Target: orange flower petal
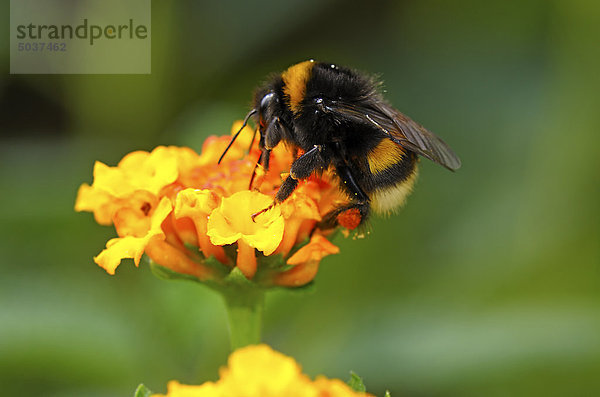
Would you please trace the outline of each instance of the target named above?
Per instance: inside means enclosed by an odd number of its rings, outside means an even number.
[[[155,262],[160,265],[179,273],[192,275],[197,277],[201,280],[211,279],[213,275],[213,271],[209,268],[187,257],[184,252],[163,240],[157,239],[152,239],[147,245],[145,249],[146,254]]]
[[[211,136],[206,139],[203,145],[200,164],[203,165],[211,165],[216,164],[231,141],[231,136],[220,136],[222,137]],[[247,125],[239,134],[235,142],[231,145],[223,159],[224,163],[225,162],[242,158],[247,152],[251,142],[256,132],[251,127]],[[242,125],[242,121],[238,121],[232,124],[231,135],[232,135],[238,132]]]
[[[178,236],[184,244],[191,246],[198,246],[198,234],[195,226],[191,219],[187,218],[182,218],[178,219],[174,219],[173,222],[174,231]]]
[[[339,253],[339,247],[336,246],[320,234],[316,233],[311,237],[310,242],[301,248],[287,260],[287,264],[292,265],[296,265],[310,261],[320,261],[322,258],[331,254],[335,254]]]
[[[313,280],[317,273],[319,266],[320,260],[324,257],[331,254],[335,254],[339,252],[339,248],[332,243],[319,233],[314,233],[310,241],[287,260],[287,264],[295,266],[293,268],[277,274],[273,275],[273,283],[280,286],[297,287],[308,283]]]
[[[238,242],[238,249],[236,265],[245,276],[249,279],[253,277],[256,272],[257,268],[257,261],[255,253],[255,248],[248,245],[242,238]]]
[[[286,287],[298,287],[306,284],[312,281],[315,277],[318,271],[320,262],[315,260],[309,260],[309,261],[299,264],[290,269],[275,275],[273,279],[273,284]]]
[[[285,255],[290,251],[293,246],[306,237],[304,234],[307,228],[301,226],[308,224],[308,231],[316,224],[316,221],[321,220],[318,207],[315,201],[301,191],[296,191],[289,198],[280,205],[282,214],[285,220],[285,224],[284,235],[282,241],[275,252],[284,254]]]

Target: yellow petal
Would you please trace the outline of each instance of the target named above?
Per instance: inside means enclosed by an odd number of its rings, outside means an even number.
[[[272,202],[272,198],[259,192],[246,190],[238,192],[227,198],[223,198],[219,207],[212,211],[207,226],[207,233],[210,237],[212,243],[218,245],[231,244],[241,238],[249,245],[269,255],[277,248],[283,236],[284,221],[278,206],[276,206],[252,219],[252,215],[268,207]]]
[[[134,263],[138,266],[145,248],[152,237],[164,239],[165,235],[161,228],[161,224],[172,211],[172,206],[170,200],[165,197],[161,201],[152,215],[150,231],[143,237],[137,237],[129,236],[112,239],[107,243],[106,248],[99,255],[94,258],[95,262],[106,270],[110,274],[114,274],[122,259],[129,258],[134,259]]]
[[[75,206],[75,211],[79,212],[84,211],[93,212],[96,222],[102,225],[108,225],[112,224],[112,218],[114,213],[119,206],[107,192],[99,190],[87,184],[82,184],[78,191]]]
[[[114,275],[115,271],[122,259],[129,258],[133,258],[137,267],[145,248],[147,242],[145,238],[140,238],[129,236],[125,237],[108,240],[106,247],[98,256],[94,257],[95,262],[106,270],[109,274]]]
[[[188,188],[177,193],[174,210],[174,214],[176,218],[188,217],[192,219],[199,217],[206,218],[218,204],[218,198],[210,189],[194,189]]]
[[[239,240],[242,236],[241,232],[235,230],[228,221],[221,211],[215,210],[210,215],[207,225],[207,234],[210,238],[211,243],[217,245],[223,245],[232,244]]]
[[[136,190],[145,190],[157,196],[162,188],[174,182],[178,176],[178,162],[176,157],[174,157],[172,151],[163,146],[159,146],[150,153],[143,151],[136,151],[128,154],[120,161],[117,167],[110,167],[100,162],[96,162],[94,168],[94,181],[93,186],[97,189],[102,190],[115,197],[120,198],[126,197],[130,195]]]
[[[93,172],[94,181],[92,186],[96,189],[105,192],[114,197],[122,197],[130,195],[133,192],[134,188],[131,184],[125,172],[117,167],[110,167],[99,161],[95,161]]]
[[[317,396],[316,391],[310,383],[309,379],[301,373],[301,369],[294,359],[273,350],[267,345],[249,346],[239,349],[232,353],[228,361],[228,367],[221,370],[221,378],[219,382],[225,396],[247,397],[254,396],[268,397],[285,396]]]

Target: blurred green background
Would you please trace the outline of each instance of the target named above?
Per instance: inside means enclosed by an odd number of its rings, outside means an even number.
[[[91,262],[115,230],[97,225],[91,215],[72,211],[77,187],[91,180],[94,160],[113,165],[132,149],[150,149],[160,144],[188,145],[199,150],[206,135],[228,133],[231,123],[247,113],[253,88],[269,74],[311,57],[381,74],[386,84],[387,97],[395,106],[443,137],[462,158],[463,168],[454,174],[423,160],[420,180],[405,209],[389,219],[375,218],[365,240],[339,239],[341,254],[323,260],[314,294],[272,293],[268,299],[263,339],[275,348],[296,358],[311,377],[318,374],[347,379],[351,369],[362,376],[370,392],[381,396],[387,387],[394,396],[600,396],[600,3],[596,1],[512,1],[440,0],[381,2],[321,1],[311,0],[207,3],[189,0],[152,2],[152,75],[8,75],[8,0],[2,6],[4,40],[0,41],[0,339],[0,383],[3,396],[129,396],[140,381],[156,391],[164,391],[169,378],[193,384],[217,377],[217,368],[225,363],[229,346],[221,298],[193,283],[161,281],[126,260],[113,277]]]

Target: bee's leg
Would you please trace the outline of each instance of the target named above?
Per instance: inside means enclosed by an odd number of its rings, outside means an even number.
[[[250,180],[249,185],[249,189],[252,189],[253,182],[254,180],[256,175],[256,171],[259,165],[261,165],[266,169],[264,170],[268,170],[269,167],[270,153],[272,151],[263,147],[261,149],[261,154],[258,159],[253,170]]]
[[[261,151],[261,153],[256,163],[251,176],[249,184],[249,189],[251,189],[256,175],[256,171],[259,165],[262,165],[267,172],[269,168],[269,165],[271,148],[266,147],[266,144],[265,144],[267,132],[261,128],[259,128],[260,136],[258,146]]]
[[[329,212],[319,224],[319,228],[325,229],[332,228],[338,225],[345,227],[349,229],[354,229],[365,222],[370,212],[370,201],[368,196],[359,185],[353,175],[350,168],[344,165],[342,166],[337,166],[336,169],[341,181],[344,185],[345,190],[352,196],[352,202],[346,205],[337,208]]]
[[[286,200],[293,192],[296,188],[298,184],[299,180],[295,178],[290,175],[284,181],[280,187],[275,197],[275,203],[278,204]]]
[[[305,153],[293,162],[290,170],[290,174],[284,181],[280,187],[276,195],[273,203],[264,209],[252,215],[252,219],[272,208],[276,204],[278,204],[286,200],[293,192],[296,188],[300,179],[304,179],[310,176],[316,168],[322,168],[326,162],[322,155],[324,149],[319,145],[315,145],[314,147]]]
[[[290,170],[290,176],[295,179],[304,179],[309,177],[315,170],[324,168],[327,164],[325,156],[325,148],[321,145],[314,145],[314,147],[303,154],[292,163]]]
[[[259,159],[259,163],[265,168],[265,172],[269,170],[270,158],[271,150],[266,148],[262,148],[262,150],[261,155]]]
[[[256,213],[252,214],[252,221],[259,215],[273,208],[275,204],[279,204],[289,197],[296,188],[298,184],[298,180],[294,178],[290,174],[284,181],[280,187],[276,195],[274,202],[265,208]]]
[[[339,225],[348,229],[353,230],[364,224],[369,215],[370,209],[370,202],[354,202],[349,204],[336,208],[325,215],[322,220],[318,223],[317,227],[322,230],[332,229]]]
[[[281,141],[284,128],[279,118],[280,117],[275,116],[269,123],[266,129],[264,139],[264,146],[269,150],[275,147]]]
[[[369,198],[356,181],[349,167],[344,165],[345,166],[337,166],[336,169],[339,176],[342,182],[346,187],[348,191],[353,195],[352,199],[361,202],[368,202]]]

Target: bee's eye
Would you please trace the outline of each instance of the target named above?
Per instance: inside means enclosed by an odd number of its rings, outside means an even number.
[[[263,113],[272,101],[274,100],[275,96],[274,92],[270,92],[264,96],[261,101],[260,106],[261,111],[263,111]]]
[[[265,118],[270,119],[272,115],[273,110],[269,108],[269,107],[273,101],[276,101],[275,92],[269,92],[262,98],[260,103],[259,110],[259,123],[262,128],[266,126]]]

